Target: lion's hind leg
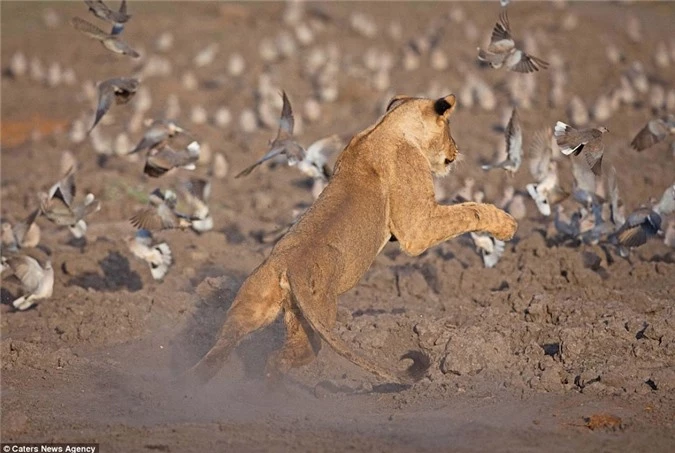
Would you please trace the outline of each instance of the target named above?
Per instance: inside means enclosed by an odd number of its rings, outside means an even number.
[[[225,322],[219,333],[216,343],[200,361],[188,371],[188,378],[202,384],[206,383],[217,374],[232,351],[240,342],[247,335],[272,323],[277,317],[288,294],[279,284],[278,276],[268,269],[261,267],[254,272],[244,283],[240,289],[229,311]]]
[[[311,363],[316,357],[321,347],[321,341],[320,337],[311,327],[296,307],[286,307],[284,315],[284,320],[286,328],[286,337],[285,342],[282,348],[272,354],[267,361],[266,374],[268,379],[271,383],[275,383],[286,373],[292,368],[300,367]]]

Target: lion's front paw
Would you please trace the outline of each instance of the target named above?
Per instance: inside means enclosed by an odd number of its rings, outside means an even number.
[[[502,210],[497,210],[498,212],[496,220],[489,230],[489,233],[497,239],[504,241],[507,241],[513,238],[518,226],[517,221],[509,214]]]

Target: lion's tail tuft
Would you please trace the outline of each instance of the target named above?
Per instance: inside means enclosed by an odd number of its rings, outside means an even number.
[[[409,359],[414,362],[404,371],[400,373],[398,377],[402,382],[409,383],[413,383],[418,381],[425,377],[427,374],[432,362],[430,355],[420,350],[411,350],[401,356],[399,360]]]

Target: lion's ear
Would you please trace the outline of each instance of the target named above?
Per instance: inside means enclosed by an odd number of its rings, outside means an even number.
[[[448,95],[435,101],[434,108],[437,114],[445,117],[449,117],[454,110],[456,106],[456,98],[454,94]]]
[[[398,105],[402,102],[410,98],[408,97],[410,96],[401,95],[397,95],[392,98],[389,102],[386,108],[386,112],[390,111],[393,108]]]

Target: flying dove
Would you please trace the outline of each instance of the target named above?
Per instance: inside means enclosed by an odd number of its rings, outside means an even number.
[[[40,213],[39,208],[31,213],[24,219],[13,225],[3,221],[1,229],[3,251],[6,250],[14,252],[21,248],[26,248],[35,247],[39,244],[41,231],[39,226],[34,221]]]
[[[125,42],[121,40],[117,34],[109,34],[87,21],[78,17],[73,17],[71,21],[72,26],[77,30],[91,38],[100,41],[105,48],[115,53],[129,56],[133,58],[139,58],[140,54],[132,48]]]
[[[675,115],[669,115],[663,118],[656,118],[651,120],[640,130],[631,143],[631,146],[638,151],[642,151],[662,141],[670,134],[675,134]]]
[[[178,134],[184,134],[191,137],[191,134],[172,120],[154,120],[151,124],[149,129],[145,133],[141,140],[129,154],[133,154],[146,149],[150,149],[166,145],[171,137],[172,138]]]
[[[149,151],[144,168],[144,173],[151,177],[160,177],[170,170],[177,168],[182,168],[190,170],[194,170],[196,167],[195,163],[199,160],[200,150],[200,144],[194,141],[187,145],[186,150],[177,151],[171,148],[167,145],[160,147],[153,148]]]
[[[89,7],[89,11],[99,18],[114,24],[127,22],[132,16],[127,14],[126,0],[122,0],[119,11],[112,10],[101,0],[84,0],[86,5]]]
[[[144,229],[154,231],[158,230],[178,228],[185,229],[190,227],[190,219],[186,216],[175,211],[177,200],[176,194],[172,190],[167,190],[163,192],[159,189],[155,189],[150,195],[149,200],[151,206],[140,211],[131,217],[130,221],[133,226],[139,229]]]
[[[477,249],[481,255],[486,268],[492,268],[497,264],[505,249],[505,242],[497,239],[487,234],[470,232],[470,235]]]
[[[74,176],[75,172],[72,168],[62,179],[51,187],[47,193],[39,193],[41,213],[49,220],[54,223],[61,226],[68,226],[73,236],[78,239],[85,235],[87,227],[85,217],[100,210],[100,202],[96,200],[94,195],[90,193],[86,195],[82,201],[76,202],[75,197],[76,186]]]
[[[153,239],[151,232],[145,229],[140,229],[133,238],[130,238],[127,243],[130,251],[138,258],[148,263],[150,267],[152,277],[156,280],[161,280],[163,279],[172,263],[172,253],[166,241],[155,245]]]
[[[94,128],[111,107],[114,101],[117,104],[125,104],[132,99],[136,92],[140,83],[138,79],[121,77],[106,80],[100,83],[98,87],[99,97],[94,122],[89,132]]]
[[[264,162],[273,158],[279,155],[285,155],[290,166],[296,165],[299,162],[304,159],[305,151],[298,143],[293,140],[294,118],[290,102],[284,90],[282,93],[283,103],[277,136],[270,143],[268,152],[259,160],[235,176],[235,178],[248,175],[258,166]]]
[[[495,164],[482,165],[482,170],[490,170],[496,168],[501,168],[513,174],[518,170],[522,161],[523,148],[522,150],[523,142],[522,132],[516,108],[514,108],[505,131],[505,135],[507,147],[507,159],[499,163]]]
[[[561,151],[565,155],[571,155],[578,156],[583,153],[584,160],[588,166],[597,177],[601,174],[601,167],[604,150],[604,145],[602,141],[603,134],[609,131],[604,127],[592,128],[588,129],[578,130],[558,120],[555,126],[555,133],[556,141]]]
[[[22,311],[27,309],[34,305],[37,300],[48,298],[52,296],[54,280],[54,271],[50,261],[46,262],[44,268],[39,264],[37,260],[29,256],[16,256],[11,257],[6,260],[7,265],[12,269],[13,273],[20,281],[24,291],[23,295],[12,302],[12,305],[18,310]]]
[[[191,228],[197,232],[202,233],[213,229],[213,220],[207,203],[209,199],[211,191],[211,183],[207,180],[199,178],[192,178],[181,185],[181,190],[185,198],[191,209]]]
[[[548,68],[548,63],[542,59],[529,55],[522,50],[516,48],[514,39],[512,35],[506,9],[500,13],[499,20],[494,27],[489,45],[487,51],[478,47],[478,58],[482,61],[487,62],[494,68],[500,68],[503,66],[512,71],[523,73],[528,73]]]

